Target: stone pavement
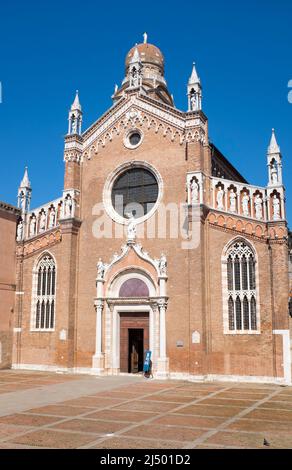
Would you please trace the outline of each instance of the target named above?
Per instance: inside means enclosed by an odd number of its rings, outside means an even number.
[[[100,377],[38,372],[14,371],[0,371],[0,449],[35,448],[49,448],[150,449],[263,448],[292,448],[292,387],[283,387],[275,385],[220,383],[197,383],[193,382],[148,380],[137,376]],[[265,438],[269,446],[262,445]]]

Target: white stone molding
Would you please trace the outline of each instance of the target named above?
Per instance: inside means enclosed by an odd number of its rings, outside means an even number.
[[[133,125],[125,135],[123,141],[125,147],[129,149],[134,150],[139,147],[142,143],[144,138],[144,134],[140,128],[139,130],[136,126],[135,128],[135,122]],[[140,135],[140,139],[138,143],[136,144],[131,144],[130,140],[130,136],[135,133],[136,133]]]

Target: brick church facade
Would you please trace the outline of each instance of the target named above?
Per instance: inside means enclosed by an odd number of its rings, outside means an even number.
[[[112,107],[86,130],[82,131],[82,111],[77,92],[69,113],[69,126],[64,149],[65,172],[63,195],[35,210],[30,210],[31,186],[26,170],[18,192],[18,200],[21,213],[17,228],[16,265],[16,290],[13,323],[12,367],[45,370],[60,370],[105,375],[142,371],[145,350],[150,350],[154,377],[291,383],[291,363],[289,321],[288,231],[285,213],[285,192],[282,180],[282,157],[273,131],[267,154],[268,182],[266,187],[249,184],[209,140],[207,118],[202,109],[201,84],[194,65],[187,87],[188,111],[184,113],[175,107],[164,77],[164,57],[157,47],[148,43],[146,34],[143,43],[136,46],[127,54],[125,77],[120,87],[115,88]]]

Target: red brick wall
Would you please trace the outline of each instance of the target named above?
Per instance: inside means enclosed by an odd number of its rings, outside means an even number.
[[[5,206],[0,205],[0,349],[0,368],[5,368],[10,367],[11,363],[12,347],[12,321],[14,312],[15,302],[16,268],[15,249],[16,224],[19,214],[12,208],[5,209]]]

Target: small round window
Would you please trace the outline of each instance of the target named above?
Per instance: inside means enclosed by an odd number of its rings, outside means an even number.
[[[129,141],[132,146],[134,146],[138,145],[141,139],[141,135],[137,132],[133,132],[129,137]]]
[[[129,217],[129,214],[133,214],[134,218],[140,218],[147,214],[154,206],[158,198],[158,191],[159,193],[158,183],[153,173],[147,169],[137,167],[139,168],[132,168],[125,171],[117,178],[113,185],[111,197],[112,199],[112,204],[116,212],[123,217]]]
[[[131,149],[135,149],[136,148],[141,144],[143,139],[143,135],[142,131],[136,129],[132,129],[131,131],[127,133],[124,139],[124,144],[127,148]]]

